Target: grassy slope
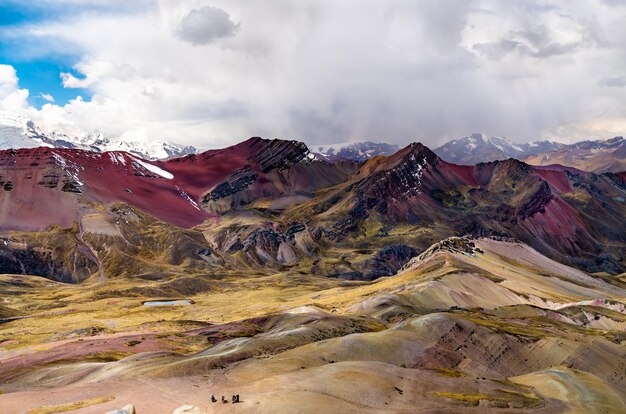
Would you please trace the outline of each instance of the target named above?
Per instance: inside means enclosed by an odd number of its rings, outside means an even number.
[[[443,251],[432,255],[399,275],[371,283],[338,281],[289,271],[272,275],[239,274],[180,276],[186,287],[198,281],[202,288],[185,296],[171,287],[176,278],[159,281],[119,278],[100,283],[95,278],[82,285],[66,285],[35,277],[0,276],[3,305],[26,317],[0,325],[0,363],[4,365],[5,391],[21,391],[0,395],[0,402],[16,401],[32,384],[52,386],[71,394],[83,386],[107,395],[115,382],[139,375],[149,381],[156,376],[192,378],[207,374],[212,385],[235,387],[259,405],[240,407],[269,412],[279,406],[324,406],[330,409],[361,410],[406,409],[417,403],[435,409],[444,407],[545,409],[562,405],[581,406],[570,395],[554,393],[554,374],[541,371],[569,363],[568,372],[593,399],[615,394],[623,384],[624,326],[625,287],[589,276],[545,258],[525,246],[483,239],[477,245],[486,253],[473,256]],[[193,306],[150,308],[141,305],[144,300],[169,296],[193,298]],[[115,363],[120,357],[150,351],[175,351],[171,356]],[[191,390],[184,386],[176,391],[182,405]],[[609,408],[620,408],[620,396],[607,399]],[[150,401],[137,396],[135,404],[150,408]],[[71,377],[76,386],[58,388]],[[585,304],[583,314],[579,302],[594,298],[596,302]],[[207,329],[215,345],[207,345]],[[103,385],[94,385],[93,378],[103,381]],[[512,377],[514,382],[500,383]]]

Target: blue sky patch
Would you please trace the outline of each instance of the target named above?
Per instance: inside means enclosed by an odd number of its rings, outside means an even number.
[[[77,76],[79,75],[69,67],[59,63],[48,61],[34,61],[30,62],[5,62],[11,64],[16,70],[18,75],[20,88],[30,90],[29,103],[33,106],[39,108],[47,102],[40,94],[48,94],[53,96],[56,104],[63,105],[70,100],[80,96],[85,100],[89,100],[92,97],[90,91],[86,89],[72,89],[63,87],[60,77],[60,72],[69,72]]]
[[[62,105],[79,96],[88,101],[93,94],[87,89],[72,89],[63,87],[60,77],[60,72],[68,72],[82,79],[72,68],[81,58],[80,50],[59,55],[59,49],[52,44],[53,39],[20,37],[19,31],[22,26],[66,19],[85,12],[124,13],[135,11],[150,3],[143,1],[116,4],[70,3],[62,1],[54,2],[34,0],[26,2],[22,0],[0,0],[0,64],[8,64],[16,69],[20,88],[30,90],[29,103],[38,108],[47,102],[40,94],[48,94],[53,96],[56,104]]]

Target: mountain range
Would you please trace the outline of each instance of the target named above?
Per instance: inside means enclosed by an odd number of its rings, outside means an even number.
[[[137,142],[125,140],[110,140],[99,133],[86,134],[82,136],[75,136],[59,131],[44,132],[31,120],[21,115],[5,111],[0,111],[0,149],[45,147],[82,149],[96,152],[117,151],[124,151],[146,159],[163,159],[182,156],[199,152],[196,148],[163,141]]]
[[[248,412],[413,412],[418,406],[429,412],[623,412],[626,408],[626,337],[626,172],[592,172],[565,165],[533,165],[514,158],[463,165],[447,161],[418,141],[399,149],[370,143],[310,149],[304,142],[253,137],[232,146],[165,159],[150,159],[137,153],[64,147],[36,131],[16,137],[41,146],[0,150],[0,407],[8,412],[52,413],[77,409],[87,413],[206,413],[221,409]],[[454,146],[475,145],[475,156],[494,145],[508,151],[505,141],[476,136]],[[579,147],[590,152],[618,151],[619,139]],[[240,394],[242,402],[221,402],[220,397]],[[541,150],[561,152],[566,146],[553,149],[546,143]]]
[[[515,144],[501,137],[488,136],[484,134],[473,134],[467,137],[451,141],[433,150],[443,159],[454,163],[468,165],[512,158],[522,160],[532,165],[562,165],[576,168],[581,170],[599,173],[608,172],[620,172],[626,170],[626,140],[622,137],[615,137],[610,139],[581,141],[573,144],[565,144],[553,141],[537,141],[521,144]]]
[[[620,136],[604,140],[591,140],[579,142],[571,145],[565,145],[558,149],[551,151],[538,153],[527,156],[524,161],[534,165],[552,165],[556,164],[572,166],[582,170],[596,172],[600,173],[605,172],[618,172],[626,170],[626,140]]]
[[[251,266],[261,269],[304,264],[304,257],[324,256],[324,252],[358,239],[363,248],[379,251],[356,264],[347,259],[340,265],[328,265],[320,258],[307,271],[332,277],[365,279],[378,275],[366,269],[385,246],[396,246],[389,257],[393,262],[399,254],[408,260],[407,248],[424,248],[438,239],[461,235],[517,237],[553,259],[594,272],[622,273],[625,269],[626,226],[622,218],[626,212],[625,174],[596,174],[559,166],[532,166],[513,159],[466,166],[447,163],[422,144],[414,143],[387,157],[375,157],[364,162],[344,161],[331,163],[317,158],[302,142],[252,138],[234,146],[163,161],[148,161],[124,152],[98,153],[75,149],[37,148],[0,151],[0,184],[2,195],[0,230],[17,231],[7,241],[18,238],[23,249],[3,249],[2,271],[12,273],[27,268],[29,273],[66,280],[79,280],[91,275],[92,265],[77,272],[76,259],[88,264],[94,256],[112,258],[112,240],[117,239],[123,244],[139,236],[124,237],[125,214],[161,223],[163,231],[174,226],[196,234],[202,254],[230,267]],[[43,247],[30,241],[37,232],[47,233],[52,225],[69,229],[74,238],[71,260],[40,253]],[[106,234],[109,242],[86,241],[101,233]],[[188,250],[184,256],[203,261],[203,256]],[[396,232],[406,228],[414,229],[401,238]]]
[[[524,161],[532,165],[564,165],[591,172],[620,172],[626,170],[626,141],[622,136],[604,140],[590,140],[569,144],[546,140],[519,144],[513,143],[505,138],[478,133],[474,133],[466,137],[452,140],[433,150],[439,157],[448,162],[464,165],[472,165],[480,163],[513,158]],[[80,149],[100,153],[118,151],[123,151],[147,160],[170,159],[198,153],[198,149],[192,146],[185,146],[166,141],[152,140],[148,142],[123,140],[111,140],[99,133],[73,135],[60,131],[45,132],[25,116],[5,111],[0,111],[0,149],[34,148],[40,147]],[[389,156],[401,149],[397,144],[379,143],[368,141],[358,141],[335,144],[309,145],[311,153],[318,158],[329,162],[348,161],[362,162],[377,156]]]
[[[504,138],[479,133],[475,133],[466,137],[450,141],[434,150],[441,158],[449,162],[460,164],[468,165],[511,158],[522,159],[535,154],[553,151],[561,148],[565,145],[552,141],[534,141],[529,143],[519,144],[515,144]]]

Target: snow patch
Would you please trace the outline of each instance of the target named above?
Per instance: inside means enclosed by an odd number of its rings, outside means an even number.
[[[178,191],[180,195],[184,198],[195,208],[200,211],[202,211],[202,210],[198,204],[183,190],[178,186],[176,185],[175,187]]]
[[[132,160],[136,162],[144,168],[149,171],[162,177],[166,179],[170,179],[170,180],[174,178],[173,174],[159,167],[144,161],[140,160],[136,158],[132,158]]]
[[[55,160],[56,164],[60,166],[64,171],[67,178],[71,179],[75,184],[79,186],[83,186],[84,184],[80,179],[78,173],[85,168],[67,160],[59,154],[52,152],[53,159]]]

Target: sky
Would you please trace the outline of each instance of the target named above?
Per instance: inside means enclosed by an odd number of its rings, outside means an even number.
[[[311,145],[364,140],[404,144],[417,140],[432,146],[476,132],[505,137],[517,143],[549,138],[565,142],[626,135],[626,0],[263,0],[0,0],[0,110],[22,113],[45,130],[59,130],[78,135],[96,131],[114,139],[167,140],[203,148],[224,147],[254,136],[303,140]]]

